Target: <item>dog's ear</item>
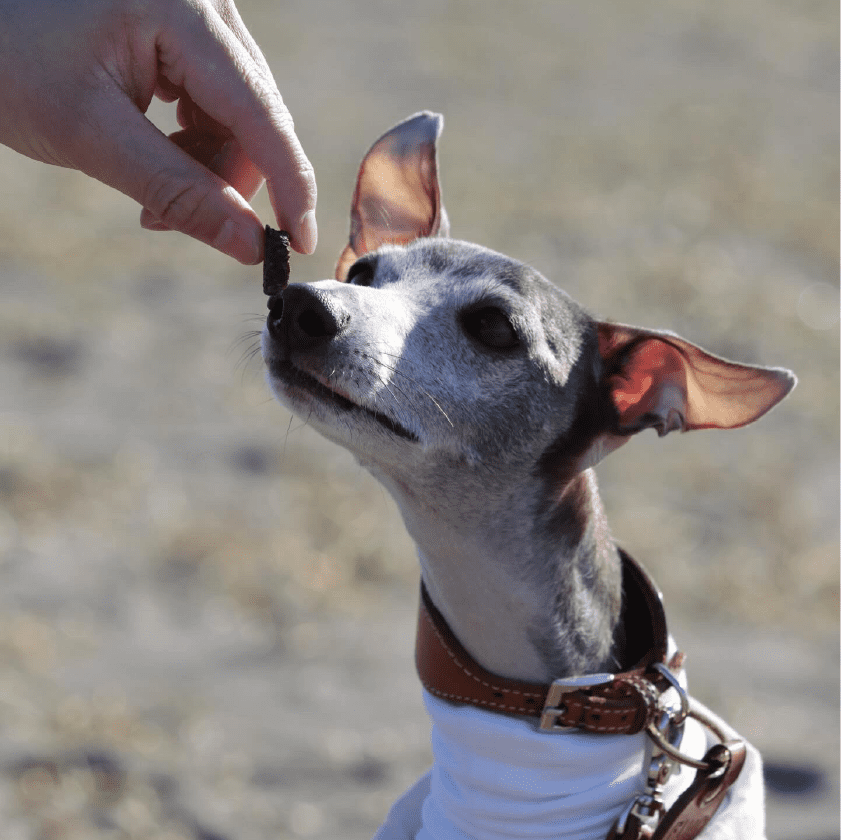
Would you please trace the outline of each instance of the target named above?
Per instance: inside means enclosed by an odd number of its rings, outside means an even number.
[[[405,244],[417,238],[448,235],[449,227],[440,196],[436,150],[436,142],[443,125],[443,116],[428,112],[421,112],[398,124],[375,142],[361,163],[351,207],[350,239],[337,264],[335,274],[337,280],[343,281],[350,266],[359,257],[387,243]]]
[[[675,430],[685,431],[708,428],[730,429],[745,425],[756,420],[786,396],[796,383],[794,373],[784,369],[738,364],[713,355],[674,334],[603,322],[597,325],[599,346],[604,365],[604,381],[618,416],[614,434],[626,436],[650,427],[655,428],[660,436]]]

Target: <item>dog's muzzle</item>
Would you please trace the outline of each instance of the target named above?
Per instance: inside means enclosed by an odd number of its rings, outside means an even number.
[[[305,392],[341,412],[354,412],[372,419],[395,436],[415,444],[420,440],[415,433],[374,405],[365,405],[363,400],[352,395],[333,380],[332,373],[342,353],[331,347],[352,318],[336,297],[309,286],[295,284],[268,299],[269,312],[266,323],[269,341],[264,344],[264,360],[271,376],[286,386]]]

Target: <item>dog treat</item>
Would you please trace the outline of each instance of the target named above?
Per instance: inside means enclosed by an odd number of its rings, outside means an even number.
[[[289,259],[289,234],[284,231],[275,230],[266,224],[265,231],[265,251],[263,267],[263,291],[265,295],[270,296],[277,294],[284,290],[288,284],[290,272]]]

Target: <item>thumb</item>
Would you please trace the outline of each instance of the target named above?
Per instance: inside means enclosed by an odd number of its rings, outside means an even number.
[[[97,107],[92,104],[89,115],[93,124],[88,166],[80,165],[84,171],[138,201],[144,208],[142,220],[145,227],[177,230],[201,241],[245,264],[257,264],[263,257],[263,225],[246,200],[228,183],[197,161],[157,129],[121,91],[113,91],[96,118]],[[101,137],[116,136],[116,142],[102,144]],[[114,98],[123,100],[116,108]]]

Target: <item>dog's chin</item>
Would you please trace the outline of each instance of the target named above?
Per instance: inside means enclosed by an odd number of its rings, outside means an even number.
[[[386,414],[366,407],[353,401],[344,393],[339,393],[288,361],[273,361],[269,367],[268,374],[269,383],[278,401],[302,418],[317,425],[322,433],[342,443],[350,427],[358,443],[358,436],[367,426],[380,436],[384,431],[393,439],[410,443],[419,443],[421,439],[416,434]]]

